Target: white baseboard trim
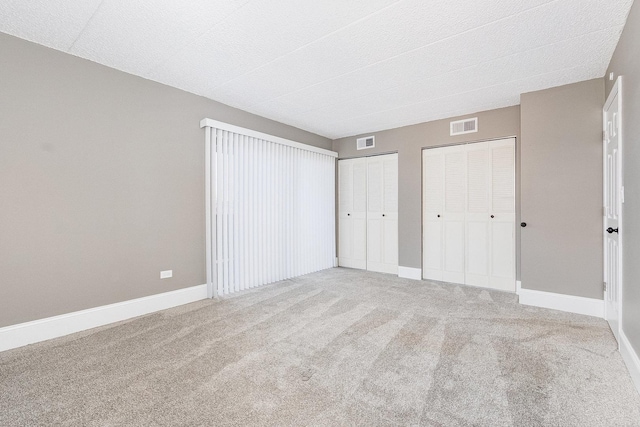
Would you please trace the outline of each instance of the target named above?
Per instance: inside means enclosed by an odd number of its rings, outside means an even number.
[[[416,280],[422,280],[422,269],[418,268],[414,268],[408,267],[398,266],[398,277]]]
[[[339,266],[339,261],[338,257],[335,257],[334,262],[334,268]]]
[[[519,295],[522,288],[522,282],[518,280],[516,282],[516,294]]]
[[[568,312],[604,318],[604,300],[596,299],[560,294],[520,288],[518,292],[520,304],[558,310]]]
[[[207,298],[206,284],[187,288],[88,309],[0,328],[0,351],[3,351],[55,338],[143,315],[193,302]]]
[[[628,339],[622,330],[620,332],[620,352],[632,378],[634,384],[639,394],[640,392],[640,358],[631,345]]]

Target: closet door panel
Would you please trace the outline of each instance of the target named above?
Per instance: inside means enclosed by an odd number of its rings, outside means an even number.
[[[467,145],[467,213],[472,214],[485,214],[489,212],[490,206],[490,176],[491,178],[489,143],[479,143]]]
[[[366,216],[367,185],[366,176],[366,159],[348,159],[339,161],[339,242],[338,246],[339,252],[339,265],[352,268],[366,269],[366,243],[367,239]]]
[[[467,251],[466,266],[465,283],[474,286],[487,286],[489,282],[489,224],[486,219],[482,218],[477,220],[467,220],[466,229],[466,247]]]
[[[444,263],[443,280],[448,282],[464,284],[465,251],[464,250],[465,228],[464,221],[449,221],[445,219],[444,222]]]
[[[383,196],[382,211],[382,227],[383,243],[382,252],[383,262],[386,267],[385,271],[392,274],[397,274],[398,268],[398,155],[396,154],[382,156]]]
[[[491,250],[491,261],[490,284],[492,288],[509,291],[515,291],[515,243],[514,232],[515,214],[503,214],[501,220],[496,216],[497,221],[491,223],[490,237],[492,245]]]
[[[353,211],[353,176],[352,172],[353,168],[353,162],[350,160],[342,160],[338,162],[339,177],[338,175],[339,185],[339,200],[338,209],[340,213]]]
[[[353,189],[353,194],[352,198],[353,202],[353,212],[360,214],[365,214],[367,210],[367,170],[366,159],[352,159],[353,165],[352,171]]]
[[[366,159],[367,181],[367,270],[378,271],[383,260],[382,251],[384,243],[382,215],[383,199],[383,187],[382,160],[377,156]]]
[[[515,145],[513,139],[490,142],[492,180],[491,178],[491,195],[492,209],[493,213],[515,213]]]
[[[466,146],[467,164],[467,183],[466,234],[465,238],[466,250],[465,283],[474,286],[487,286],[489,282],[489,251],[490,243],[489,239],[490,201],[490,159],[489,146],[488,142],[470,144]]]
[[[454,283],[464,284],[465,268],[465,222],[466,200],[466,151],[465,146],[444,147],[444,211],[443,215],[444,231],[443,235],[444,247],[443,280]]]
[[[489,287],[509,291],[515,291],[516,272],[515,265],[515,139],[509,139],[489,142],[491,163],[491,212],[494,217],[491,221],[490,234],[491,247],[490,252],[491,266]]]
[[[444,256],[443,252],[444,242],[443,238],[444,190],[444,153],[438,149],[423,150],[422,166],[423,172],[423,279],[443,281],[443,266]]]
[[[444,193],[445,207],[444,212],[450,214],[464,214],[466,210],[466,163],[465,146],[455,146],[443,149],[445,161],[445,189]]]
[[[424,240],[423,247],[423,278],[440,281],[443,280],[443,223],[440,219],[434,220],[425,219],[423,231],[423,236]]]
[[[381,213],[383,208],[383,163],[380,155],[375,157],[367,158],[367,166],[366,164],[367,172],[367,213]]]
[[[354,237],[353,240],[353,258],[358,261],[358,268],[366,269],[366,233],[367,227],[366,220],[362,214],[361,217],[352,219],[352,225]]]
[[[382,250],[384,242],[383,227],[383,222],[381,216],[378,218],[371,218],[367,219],[367,269],[372,270],[372,266],[383,262]]]
[[[398,259],[398,223],[397,219],[390,218],[383,220],[383,234],[384,238],[383,255],[383,263],[392,267],[391,268],[395,267],[395,273],[397,273]]]
[[[338,247],[340,260],[340,266],[345,260],[354,258],[354,244],[353,233],[354,235],[353,224],[350,218],[345,215],[347,214],[340,214],[339,219],[339,243]]]
[[[398,259],[397,228],[398,191],[397,184],[397,154],[375,156],[367,158],[367,269],[373,271],[397,274]]]

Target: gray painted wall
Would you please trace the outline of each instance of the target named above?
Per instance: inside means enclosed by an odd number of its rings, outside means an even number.
[[[616,76],[624,76],[622,92],[623,108],[622,114],[623,124],[623,181],[625,188],[625,202],[623,206],[623,223],[621,230],[623,238],[623,281],[624,285],[622,295],[622,328],[634,349],[636,354],[640,354],[640,262],[640,193],[640,46],[640,4],[635,1],[620,40],[607,71],[607,77],[611,71]],[[606,79],[606,94],[608,95],[614,83]]]
[[[421,153],[423,148],[516,136],[517,171],[519,171],[520,106],[514,106],[505,108],[481,112],[465,116],[424,123],[388,130],[339,139],[333,141],[333,150],[338,152],[340,158],[345,158],[389,152],[398,152],[399,176],[399,265],[405,267],[422,268],[422,214],[421,209],[422,191],[421,178],[422,174]],[[479,133],[449,137],[449,121],[477,116],[479,120]],[[364,151],[356,151],[356,137],[375,135],[375,148]],[[517,172],[515,187],[519,188],[519,177]],[[516,219],[519,223],[519,208]]]
[[[522,219],[528,226],[521,230],[521,279],[523,288],[599,299],[603,298],[602,280],[603,276],[602,209],[602,109],[604,102],[604,87],[603,78],[521,95],[522,166],[521,171]]]
[[[204,176],[204,133],[199,127],[199,120],[207,117],[325,148],[332,147],[328,139],[238,110],[207,99],[140,78],[0,33],[0,239],[0,327],[205,283]],[[160,280],[159,271],[173,268],[173,278]]]

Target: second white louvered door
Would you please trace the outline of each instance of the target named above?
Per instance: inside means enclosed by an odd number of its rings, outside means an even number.
[[[464,283],[465,271],[465,218],[466,166],[465,145],[423,150],[423,278],[456,283]]]
[[[394,274],[398,273],[398,154],[390,154],[371,157],[367,158],[367,270]]]
[[[423,150],[423,278],[510,291],[515,291],[515,138],[501,140]]]

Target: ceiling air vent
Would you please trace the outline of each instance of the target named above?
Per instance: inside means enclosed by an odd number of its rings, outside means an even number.
[[[367,136],[369,137],[358,138],[357,141],[357,150],[359,150],[371,148],[375,147],[375,137],[373,136]]]
[[[478,118],[476,117],[474,118],[450,122],[450,136],[460,135],[462,134],[473,133],[478,131]]]

